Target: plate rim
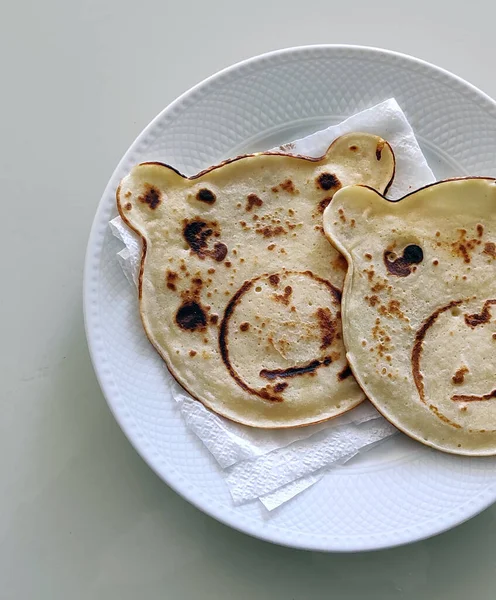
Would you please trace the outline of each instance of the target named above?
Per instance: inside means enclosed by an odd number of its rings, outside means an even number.
[[[496,115],[496,101],[477,87],[446,69],[407,54],[371,46],[338,44],[316,44],[283,48],[254,56],[235,63],[211,75],[184,92],[155,116],[130,145],[116,166],[105,188],[98,204],[91,228],[85,256],[83,279],[83,310],[85,331],[90,357],[97,380],[111,412],[124,434],[140,456],[157,475],[178,494],[201,511],[232,528],[262,540],[277,544],[300,549],[331,552],[355,552],[391,548],[422,540],[444,532],[474,517],[496,501],[496,485],[485,489],[467,503],[452,510],[441,519],[437,517],[433,519],[393,534],[368,536],[364,538],[353,537],[352,544],[345,544],[329,537],[290,531],[277,526],[267,529],[262,522],[257,522],[236,511],[235,505],[229,511],[209,499],[207,495],[176,471],[167,473],[167,463],[139,431],[137,426],[121,400],[111,370],[106,364],[105,350],[101,336],[98,311],[98,294],[99,266],[104,237],[108,224],[106,200],[116,189],[118,175],[132,153],[165,116],[173,117],[177,107],[196,96],[198,91],[215,82],[247,68],[290,55],[323,51],[331,53],[342,51],[359,54],[366,54],[401,61],[427,71],[455,84],[462,91],[478,98],[486,110]]]

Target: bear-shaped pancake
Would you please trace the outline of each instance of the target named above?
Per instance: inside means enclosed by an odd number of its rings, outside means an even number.
[[[365,397],[349,371],[342,342],[340,314],[340,298],[346,262],[324,237],[321,216],[338,188],[361,181],[384,193],[394,174],[394,156],[387,142],[375,136],[361,133],[345,135],[334,142],[322,158],[312,159],[269,152],[230,160],[188,179],[164,164],[146,163],[136,166],[122,182],[117,193],[118,209],[124,221],[144,239],[139,288],[140,313],[147,335],[178,382],[194,396],[216,412],[246,425],[269,428],[305,425],[333,417],[359,404]]]
[[[342,300],[343,336],[351,368],[362,388],[382,414],[401,430],[423,443],[451,453],[474,455],[496,454],[496,181],[489,178],[467,178],[440,182],[414,192],[394,203],[367,187],[355,186],[339,191],[324,214],[324,228],[327,236],[347,259],[348,265]]]

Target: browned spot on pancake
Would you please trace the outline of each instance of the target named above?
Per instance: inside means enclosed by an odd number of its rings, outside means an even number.
[[[337,377],[339,381],[342,381],[352,375],[351,369],[350,369],[349,365],[347,365],[338,373]]]
[[[384,140],[380,140],[377,144],[376,148],[376,152],[375,152],[377,161],[380,161],[382,157],[382,153],[385,143],[385,141]]]
[[[284,391],[288,386],[289,384],[286,382],[280,382],[276,384],[275,384],[273,388],[274,392],[276,393],[280,393]]]
[[[125,192],[124,196],[125,198],[129,198],[132,194],[133,193],[129,190]]]
[[[348,265],[346,260],[343,255],[339,254],[338,254],[334,260],[333,259],[332,263],[333,266],[336,270],[346,272],[347,270]]]
[[[211,250],[208,246],[209,237],[220,232],[215,230],[218,226],[216,222],[208,222],[197,218],[190,221],[186,220],[184,222],[183,235],[191,249],[201,260],[206,257],[210,257],[219,262],[223,261],[228,251],[227,246],[221,242],[216,242]]]
[[[401,277],[405,277],[411,274],[412,270],[414,264],[419,264],[423,259],[423,252],[421,247],[415,244],[412,244],[405,247],[402,256],[395,258],[396,254],[389,250],[386,250],[383,255],[384,263],[388,272],[392,275]]]
[[[289,305],[290,299],[291,293],[292,295],[292,290],[291,286],[286,286],[283,294],[273,294],[273,296],[274,300],[280,302],[285,305]]]
[[[349,150],[355,152],[358,150],[358,146],[354,145],[350,145],[352,146],[349,146]]]
[[[467,233],[466,229],[459,229],[458,231],[459,235],[458,239],[454,242],[451,245],[452,254],[463,259],[463,261],[467,264],[471,262],[471,253],[477,245],[480,245],[480,240],[474,238],[470,239],[466,237]]]
[[[206,326],[206,316],[202,307],[196,301],[190,301],[181,305],[176,314],[176,318],[175,319],[178,326],[187,331],[204,331]]]
[[[153,210],[157,208],[160,203],[161,199],[161,195],[159,190],[153,186],[146,184],[144,192],[141,196],[137,197],[139,201],[146,204]]]
[[[190,350],[189,353],[190,356],[192,357],[196,356],[197,352],[194,350]]]
[[[453,384],[457,385],[461,385],[464,381],[465,374],[469,373],[469,369],[465,366],[461,366],[455,373],[452,378],[452,380]]]
[[[423,323],[416,333],[411,357],[413,378],[419,394],[420,400],[426,404],[423,377],[420,368],[420,359],[421,359],[423,343],[428,330],[436,321],[439,315],[449,310],[462,304],[463,300],[456,300],[458,301],[453,301],[433,312]]]
[[[279,284],[280,280],[279,275],[275,274],[273,274],[269,276],[269,280],[270,284],[276,287]]]
[[[214,244],[213,250],[208,254],[218,262],[222,262],[226,256],[228,251],[228,250],[227,246],[223,243],[219,242]]]
[[[262,369],[259,374],[262,377],[267,379],[284,378],[298,376],[307,374],[311,374],[317,370],[321,366],[329,366],[332,362],[331,357],[325,357],[324,359],[311,361],[302,366],[298,366],[281,369],[274,369],[272,370]]]
[[[482,224],[479,224],[476,226],[478,237],[482,237],[484,232],[484,228]]]
[[[248,322],[242,322],[240,326],[240,330],[244,332],[248,331],[249,327],[250,327]]]
[[[215,268],[209,268],[207,272],[209,273],[207,274],[211,274],[215,273]]]
[[[441,421],[442,421],[448,424],[457,429],[461,429],[461,425],[458,425],[460,424],[454,422],[447,417],[439,411],[439,410],[435,405],[431,404],[430,403],[429,408]]]
[[[225,264],[225,267],[230,268],[232,265],[233,264],[229,261],[227,261],[223,264]]]
[[[326,308],[318,308],[315,314],[317,318],[321,332],[321,342],[320,349],[323,350],[332,345],[338,329],[338,320],[332,318],[332,314],[329,308],[325,307]]]
[[[332,196],[328,197],[326,197],[321,200],[319,204],[318,211],[322,214],[326,208],[330,203],[332,200]]]
[[[373,277],[375,276],[375,272],[372,266],[370,269],[364,269],[363,272],[364,273],[367,275],[369,282],[372,282]]]
[[[333,189],[335,191],[341,187],[341,183],[337,177],[337,176],[331,173],[327,172],[323,172],[317,177],[316,182],[316,186],[326,191]]]
[[[396,317],[403,320],[408,320],[403,313],[400,308],[400,302],[394,299],[389,301],[388,305],[383,305],[379,308],[379,312],[383,315],[389,317]]]
[[[473,328],[485,324],[489,322],[491,317],[490,310],[490,305],[496,305],[496,299],[492,299],[486,301],[483,306],[481,313],[477,313],[463,316],[467,325]]]
[[[439,262],[436,258],[434,261],[433,259],[433,265],[436,266],[440,263]]]
[[[377,293],[385,289],[386,287],[386,283],[377,282],[371,287],[371,291],[375,293]]]
[[[272,251],[276,246],[275,244],[271,244],[266,248],[270,251]]]
[[[338,211],[340,220],[344,223],[348,222],[347,221],[344,211],[341,207]]]
[[[290,179],[286,179],[286,180],[279,184],[280,189],[287,192],[287,193],[294,194],[298,193],[298,191],[295,187],[293,181]]]
[[[218,321],[218,315],[216,314],[212,314],[210,317],[210,323],[216,325]]]
[[[435,236],[438,237],[440,236],[440,232],[438,231],[436,231]]]
[[[487,242],[486,244],[485,242],[483,253],[488,255],[491,257],[496,259],[496,244],[492,242]]]
[[[294,216],[295,212],[292,208],[289,208],[288,211],[288,215],[290,216]]]
[[[176,287],[175,282],[178,278],[178,274],[167,269],[166,274],[166,282],[167,288],[173,290],[171,291],[176,291]]]
[[[204,202],[208,204],[213,204],[216,200],[216,196],[212,191],[207,188],[202,188],[197,192],[196,197],[197,200]]]
[[[451,397],[451,400],[458,402],[470,402],[485,401],[493,399],[496,399],[496,388],[487,394],[481,395],[455,395]]]
[[[256,194],[252,193],[247,196],[246,208],[245,206],[247,212],[252,210],[254,206],[259,207],[263,205],[263,202]]]
[[[288,152],[294,149],[295,148],[295,144],[294,142],[290,142],[288,143],[283,144],[278,148],[283,152]]]
[[[369,296],[365,296],[365,300],[373,307],[378,303],[379,303],[379,299],[377,295],[376,295]]]
[[[356,223],[355,219],[351,219],[350,224],[351,227],[354,228],[356,224]]]
[[[278,225],[274,227],[268,225],[264,225],[266,226],[261,226],[256,229],[256,233],[262,235],[267,238],[274,237],[287,233],[283,226]]]
[[[132,209],[132,204],[129,202],[125,204],[125,209],[129,211]]]

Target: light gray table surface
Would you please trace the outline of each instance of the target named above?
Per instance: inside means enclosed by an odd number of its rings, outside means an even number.
[[[212,0],[125,0],[33,1],[3,3],[0,21],[0,183],[2,214],[0,410],[0,600],[81,600],[223,599],[450,600],[494,600],[496,596],[496,511],[494,507],[456,529],[435,538],[398,549],[353,555],[327,555],[277,547],[233,531],[198,511],[169,489],[139,458],[111,416],[95,378],[87,350],[82,318],[82,270],[89,229],[102,192],[117,162],[138,133],[163,107],[192,85],[231,63],[272,49],[314,43],[352,43],[379,46],[412,54],[455,72],[496,97],[494,66],[496,43],[496,3],[486,1],[317,0],[251,0],[247,2]]]

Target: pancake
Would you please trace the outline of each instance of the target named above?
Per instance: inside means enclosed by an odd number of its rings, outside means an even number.
[[[411,194],[396,202],[389,201],[375,191],[362,186],[353,186],[338,192],[324,214],[324,229],[330,240],[345,256],[349,266],[343,293],[342,311],[344,340],[350,365],[362,389],[381,413],[403,432],[425,444],[450,453],[469,455],[496,455],[496,181],[488,178],[467,178],[436,183]]]
[[[164,164],[146,163],[136,166],[121,183],[117,196],[118,209],[125,222],[143,238],[143,253],[139,284],[140,313],[146,333],[176,379],[191,395],[219,414],[246,425],[265,428],[294,427],[322,421],[338,415],[360,403],[365,397],[349,372],[341,337],[340,298],[346,262],[323,236],[322,213],[339,187],[360,181],[384,192],[394,175],[394,156],[387,142],[373,135],[357,133],[336,139],[322,158],[314,159],[269,153],[238,157],[188,179]]]

